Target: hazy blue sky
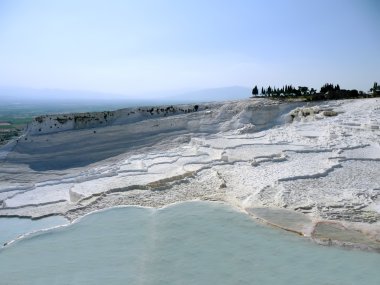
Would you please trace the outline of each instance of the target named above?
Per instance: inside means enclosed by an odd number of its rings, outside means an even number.
[[[231,86],[274,85],[278,86],[290,83],[318,88],[325,82],[339,83],[341,87],[368,90],[373,81],[380,81],[380,0],[320,0],[316,1],[294,0],[231,1],[217,0],[195,0],[181,1],[139,0],[133,1],[59,0],[0,0],[0,86],[88,90],[136,95],[173,90],[184,90]]]

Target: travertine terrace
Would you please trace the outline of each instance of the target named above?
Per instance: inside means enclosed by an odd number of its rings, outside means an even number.
[[[49,215],[63,215],[71,220],[96,210],[119,205],[136,205],[158,207],[186,200],[213,200],[224,201],[270,224],[308,236],[319,242],[329,244],[334,243],[380,249],[380,99],[332,101],[311,105],[304,103],[283,103],[261,99],[248,100],[192,105],[145,107],[106,112],[43,116],[36,118],[21,137],[0,150],[0,215],[38,218]]]

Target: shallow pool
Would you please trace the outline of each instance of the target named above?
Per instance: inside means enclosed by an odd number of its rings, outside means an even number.
[[[258,224],[248,216],[220,203],[186,202],[159,210],[133,207],[117,208],[89,215],[73,225],[33,236],[20,241],[0,251],[0,268],[1,284],[192,284],[319,284],[380,284],[380,254],[345,250],[337,248],[318,246],[305,239],[289,233]]]

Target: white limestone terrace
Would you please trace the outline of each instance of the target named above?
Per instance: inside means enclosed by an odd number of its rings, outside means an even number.
[[[223,201],[247,211],[252,215],[271,224],[309,236],[323,242],[339,241],[345,244],[366,244],[379,251],[380,245],[380,99],[331,101],[309,107],[304,103],[282,103],[261,99],[193,105],[150,107],[95,113],[48,116],[38,117],[12,147],[4,148],[0,169],[0,216],[20,216],[36,218],[49,215],[62,215],[72,220],[95,210],[120,205],[136,205],[156,207],[187,200],[214,200]]]

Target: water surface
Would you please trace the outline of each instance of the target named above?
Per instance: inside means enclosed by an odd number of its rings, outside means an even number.
[[[380,284],[379,266],[380,262],[380,254],[325,247],[316,245],[303,238],[275,229],[258,224],[248,216],[219,203],[191,202],[176,205],[159,210],[131,207],[113,209],[89,215],[71,226],[55,230],[26,239],[0,251],[0,272],[2,284],[191,284],[319,284]]]
[[[15,218],[0,217],[0,247],[5,243],[15,239],[20,236],[24,234],[44,229],[46,229],[62,225],[68,224],[70,222],[63,217],[59,216],[53,216],[35,220],[24,218]]]

